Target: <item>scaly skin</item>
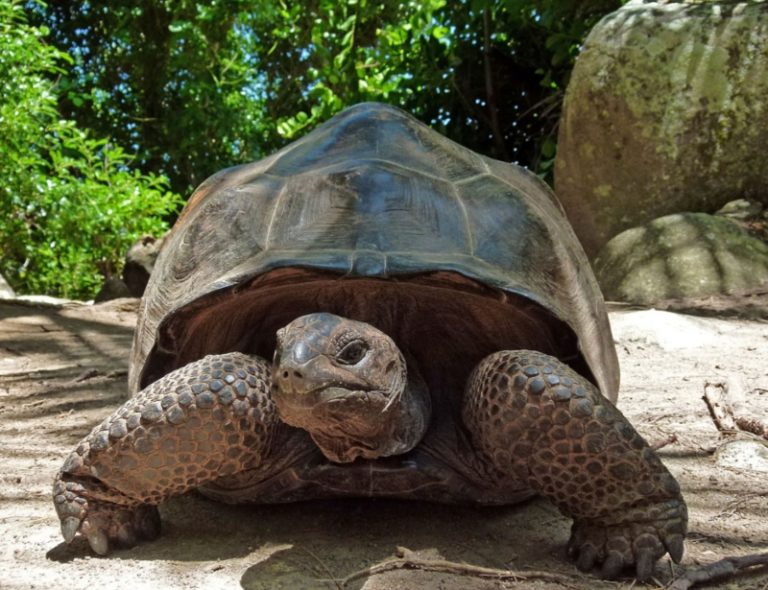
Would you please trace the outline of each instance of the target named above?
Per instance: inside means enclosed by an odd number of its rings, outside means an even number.
[[[502,351],[484,358],[469,379],[464,401],[463,418],[476,446],[496,471],[505,476],[521,479],[550,500],[565,514],[575,518],[568,550],[581,570],[589,570],[597,563],[602,563],[602,577],[617,577],[624,566],[635,566],[638,580],[647,580],[650,576],[655,562],[668,551],[677,563],[682,556],[688,514],[678,484],[647,444],[626,419],[592,384],[553,357],[531,351]]]
[[[93,430],[67,458],[54,483],[54,502],[67,543],[79,532],[85,536],[96,553],[106,554],[111,545],[132,546],[141,538],[150,539],[159,535],[159,520],[155,506],[163,500],[224,476],[243,471],[259,464],[279,421],[270,395],[271,365],[259,357],[232,353],[227,355],[209,356],[170,373],[146,388]]]

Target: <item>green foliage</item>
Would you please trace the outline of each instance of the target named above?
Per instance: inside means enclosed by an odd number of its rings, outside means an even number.
[[[301,3],[284,0],[127,0],[123,2],[59,0],[50,4],[0,0],[2,39],[0,46],[0,216],[1,269],[17,288],[69,295],[90,295],[103,276],[114,274],[125,248],[140,232],[158,233],[178,202],[168,189],[185,194],[219,169],[264,157],[351,104],[372,99],[398,105],[460,143],[492,157],[522,163],[548,178],[554,161],[560,105],[573,62],[587,33],[601,16],[619,7],[623,0],[310,0]],[[118,145],[136,154],[130,158]],[[109,143],[92,137],[110,137]]]
[[[561,101],[573,61],[588,31],[601,16],[619,7],[623,0],[308,0],[302,3],[285,0],[174,0],[128,0],[124,2],[60,0],[34,12],[38,21],[51,27],[53,43],[72,54],[75,64],[62,79],[62,108],[65,115],[99,134],[112,137],[118,144],[138,148],[137,164],[143,171],[167,174],[175,191],[187,193],[209,175],[224,167],[266,156],[350,104],[370,99],[399,105],[462,144],[496,158],[515,161],[546,173],[553,160]]]
[[[94,139],[73,122],[61,118],[58,108],[55,77],[64,76],[71,61],[66,54],[45,43],[46,28],[29,26],[21,2],[15,0],[0,0],[0,116],[0,270],[18,291],[44,293],[69,297],[92,297],[105,277],[118,273],[126,249],[143,233],[161,234],[167,226],[162,218],[176,211],[180,199],[168,191],[166,179],[154,174],[144,174],[130,168],[131,158],[120,148],[103,140]]]

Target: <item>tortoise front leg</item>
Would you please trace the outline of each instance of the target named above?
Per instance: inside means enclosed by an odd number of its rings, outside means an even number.
[[[655,561],[668,552],[677,563],[682,556],[688,514],[678,484],[644,440],[621,413],[592,384],[555,358],[532,351],[502,351],[485,358],[470,375],[464,400],[463,419],[482,455],[493,469],[508,477],[523,481],[555,503],[562,512],[574,518],[568,553],[577,558],[579,569],[588,570],[602,561],[602,576],[616,577],[624,566],[634,565],[638,580],[650,578]]]
[[[165,499],[221,477],[259,466],[280,423],[270,395],[271,366],[261,358],[238,353],[204,357],[168,374],[139,393],[89,434],[67,458],[55,480],[53,488],[54,500],[65,540],[70,543],[78,532],[85,536],[95,553],[106,554],[112,544],[131,547],[141,538],[155,538],[161,530],[156,505]]]

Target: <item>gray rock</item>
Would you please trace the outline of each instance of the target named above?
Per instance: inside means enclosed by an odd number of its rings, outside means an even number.
[[[746,292],[768,285],[768,244],[750,236],[731,220],[722,217],[698,213],[683,213],[662,217],[642,226],[624,231],[610,241],[594,260],[595,271],[606,299],[651,305],[670,299]]]
[[[125,297],[136,297],[140,298],[143,294],[153,269],[156,260],[165,238],[157,238],[146,235],[138,239],[131,247],[126,254],[122,278],[112,277],[105,279],[101,289],[94,299],[97,303]]]
[[[744,199],[738,199],[727,203],[714,214],[738,220],[746,220],[758,217],[763,210],[763,206],[760,202]]]
[[[566,93],[555,170],[555,189],[589,255],[594,255],[614,234],[667,214],[686,211],[713,212],[738,196],[768,204],[768,167],[764,158],[768,139],[768,2],[649,2],[634,0],[600,21],[591,32],[578,59]]]
[[[755,471],[762,472],[768,472],[768,446],[764,443],[760,441],[736,440],[725,444],[719,448],[716,457],[716,461],[718,465],[734,469]]]
[[[131,296],[140,298],[143,294],[160,250],[164,241],[164,237],[159,239],[152,236],[145,235],[140,238],[129,250],[126,256],[125,264],[123,272],[123,280]]]
[[[0,298],[15,298],[15,292],[7,282],[4,277],[0,273]]]
[[[95,304],[121,298],[130,297],[132,296],[130,290],[123,280],[117,277],[108,277],[104,282],[100,290],[94,299]]]

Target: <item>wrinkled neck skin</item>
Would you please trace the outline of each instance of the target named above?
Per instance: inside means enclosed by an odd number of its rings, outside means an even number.
[[[405,453],[411,450],[420,442],[428,426],[431,409],[426,387],[420,379],[408,378],[399,392],[371,391],[359,401],[354,391],[345,404],[318,404],[313,410],[313,427],[306,428],[314,441],[327,459],[339,463],[347,463],[359,458],[372,459]],[[390,400],[383,408],[378,398]]]
[[[414,367],[409,371],[402,353],[390,338],[370,325],[323,313],[304,316],[292,322],[278,332],[278,345],[273,366],[273,396],[280,416],[287,424],[306,430],[327,459],[337,463],[349,463],[358,458],[372,459],[405,453],[415,447],[422,439],[429,423],[431,408],[427,387]]]

